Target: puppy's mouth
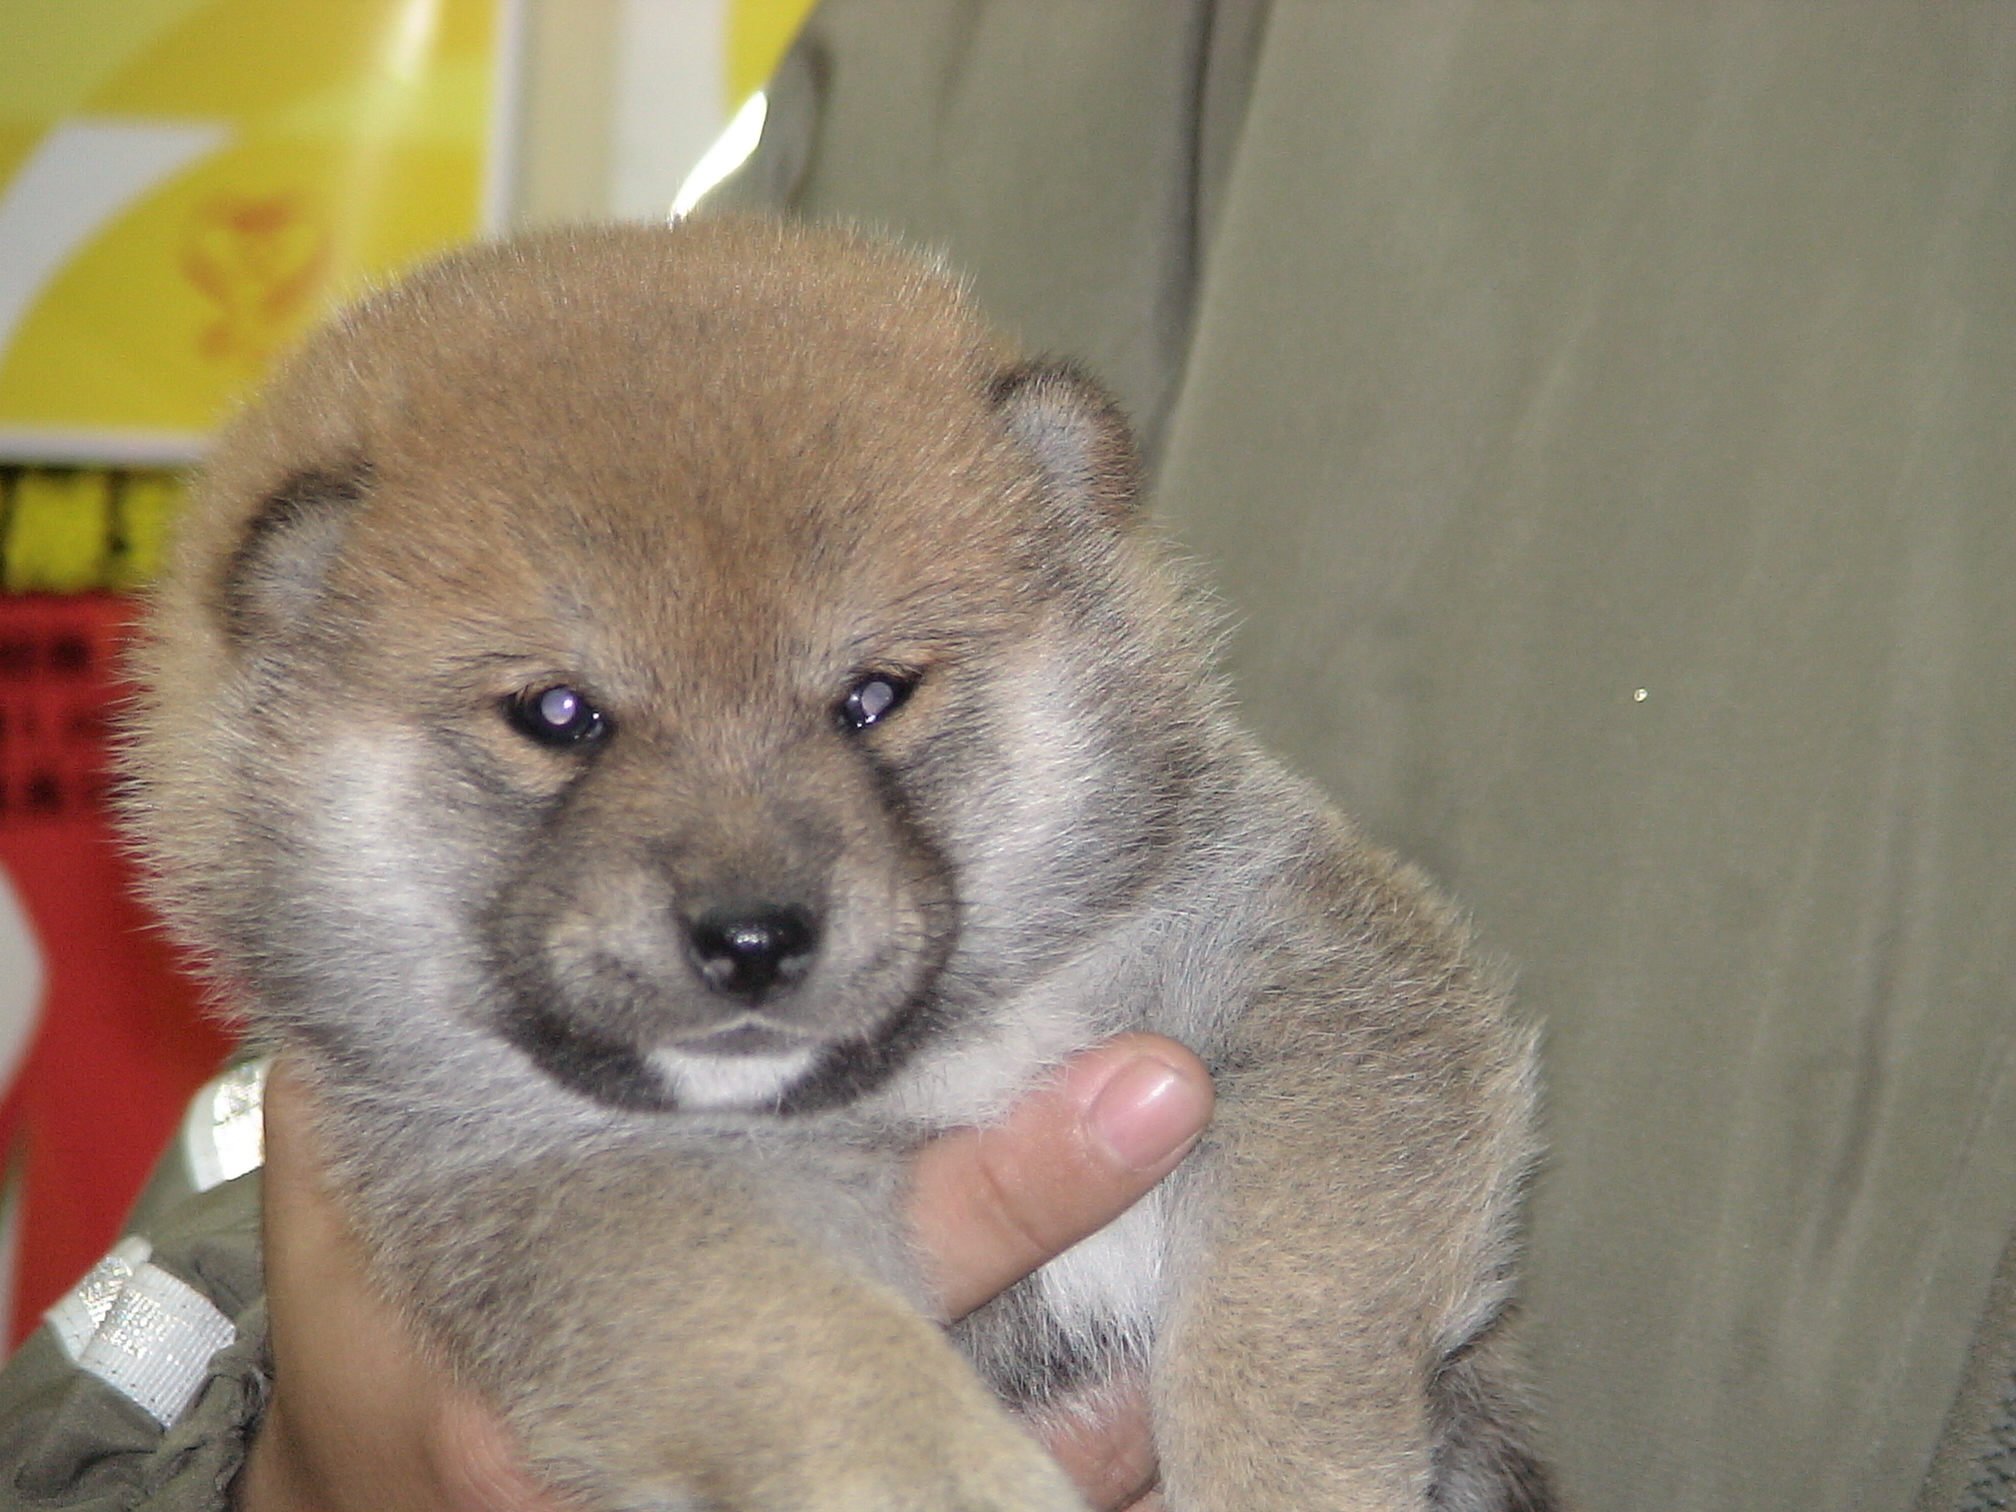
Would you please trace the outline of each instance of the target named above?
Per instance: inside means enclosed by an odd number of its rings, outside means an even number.
[[[791,1037],[790,1048],[768,1051],[745,1048],[727,1052],[698,1052],[691,1041],[648,1052],[644,1060],[682,1110],[697,1112],[780,1112],[788,1094],[814,1066],[822,1047],[817,1043]],[[752,1026],[748,1031],[772,1041],[788,1038]],[[741,1031],[727,1030],[709,1040],[734,1039]]]
[[[810,1037],[785,1031],[753,1019],[747,1019],[705,1033],[680,1037],[664,1047],[668,1051],[681,1055],[706,1056],[789,1056],[818,1048],[819,1042]]]
[[[635,1112],[738,1112],[801,1115],[841,1108],[874,1090],[894,1074],[938,1027],[941,1015],[930,998],[920,995],[869,1039],[837,1041],[786,1031],[748,1017],[648,1049],[600,1034],[547,1007],[523,1002],[500,1024],[507,1038],[554,1080],[605,1106]]]

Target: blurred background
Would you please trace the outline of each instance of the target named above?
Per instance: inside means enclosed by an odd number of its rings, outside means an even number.
[[[108,717],[118,695],[118,641],[205,435],[296,336],[334,306],[441,247],[487,232],[565,218],[664,217],[690,171],[774,66],[812,0],[10,0],[0,8],[0,1091],[0,1285],[12,1343],[103,1253],[192,1094],[229,1052],[229,1041],[132,897],[132,876],[106,821]]]

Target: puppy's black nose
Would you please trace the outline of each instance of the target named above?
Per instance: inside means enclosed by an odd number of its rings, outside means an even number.
[[[811,913],[791,905],[714,908],[689,921],[688,934],[692,956],[701,977],[716,991],[755,1003],[778,987],[791,985],[806,973],[817,947],[818,927]]]

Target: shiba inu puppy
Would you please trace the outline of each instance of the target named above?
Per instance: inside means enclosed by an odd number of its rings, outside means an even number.
[[[852,233],[731,218],[541,235],[456,254],[353,309],[311,340],[215,449],[147,623],[128,765],[130,821],[157,869],[159,902],[261,1035],[295,1049],[317,1082],[341,1188],[387,1288],[498,1405],[549,1482],[607,1509],[1030,1509],[1072,1506],[1070,1488],[1017,1423],[1146,1376],[1168,1501],[1174,1509],[1532,1507],[1545,1496],[1498,1357],[1529,1138],[1530,1051],[1448,907],[1256,749],[1225,712],[1196,595],[1141,518],[1126,426],[1086,378],[1016,354],[938,270]],[[931,1132],[987,1120],[1068,1053],[1129,1027],[1181,1037],[1214,1068],[1220,1113],[1199,1151],[1146,1202],[950,1331],[939,1330],[897,1217],[902,1157]]]

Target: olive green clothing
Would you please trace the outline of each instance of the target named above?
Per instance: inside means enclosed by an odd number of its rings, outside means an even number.
[[[78,1364],[49,1324],[37,1330],[0,1374],[0,1508],[71,1512],[200,1512],[223,1508],[243,1455],[246,1434],[264,1404],[266,1387],[264,1304],[259,1261],[259,1175],[253,1172],[170,1207],[140,1229],[152,1247],[146,1261],[194,1289],[228,1319],[237,1337],[214,1355],[193,1387],[189,1404],[165,1427],[129,1394]],[[178,1175],[157,1176],[157,1186],[177,1185]]]
[[[2016,8],[1967,0],[1400,4],[1372,0],[828,0],[779,75],[764,147],[724,197],[853,218],[941,248],[1031,345],[1085,356],[1141,419],[1163,518],[1209,564],[1236,624],[1229,659],[1251,718],[1270,741],[1461,896],[1547,1031],[1549,1159],[1532,1203],[1528,1337],[1567,1500],[1587,1512],[2003,1506],[2016,1472],[2016,1264],[1997,1269],[2016,1222]]]

